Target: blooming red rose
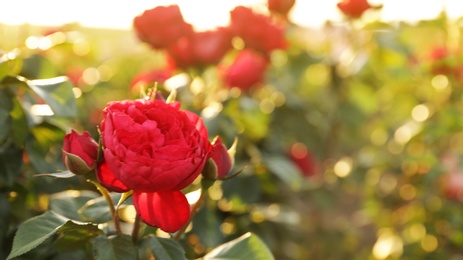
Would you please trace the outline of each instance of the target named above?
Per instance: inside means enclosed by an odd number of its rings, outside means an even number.
[[[344,14],[345,15],[352,18],[358,18],[367,10],[373,7],[369,4],[367,0],[343,0],[337,4],[337,6]]]
[[[226,68],[222,68],[222,77],[225,84],[230,87],[237,87],[243,90],[246,90],[258,83],[262,82],[265,74],[268,63],[268,60],[259,53],[249,49],[243,49],[237,56],[234,61],[230,66]]]
[[[125,192],[131,190],[128,188],[118,179],[115,176],[104,159],[98,164],[98,166],[96,169],[96,174],[97,180],[107,188],[112,191],[119,192]]]
[[[72,129],[71,133],[65,135],[64,139],[63,150],[63,161],[66,166],[72,173],[80,175],[85,174],[89,172],[95,168],[98,152],[98,145],[88,132],[85,132],[81,135]]]
[[[283,16],[287,16],[288,13],[291,9],[295,3],[295,0],[269,0],[267,1],[268,5],[268,8],[271,12],[283,15]]]
[[[167,47],[175,42],[182,37],[191,34],[193,30],[191,25],[185,22],[178,6],[176,4],[171,6],[159,6],[151,10],[147,10],[142,14],[134,18],[133,25],[139,39],[149,44],[156,49],[162,49]]]
[[[177,67],[186,68],[192,66],[204,66],[219,63],[223,57],[231,48],[231,41],[232,37],[228,28],[217,28],[219,29],[201,32],[196,32],[189,36],[181,39],[175,44],[170,46],[167,50],[169,55],[173,60]]]
[[[287,45],[284,36],[284,28],[276,23],[273,23],[270,17],[253,12],[252,9],[242,6],[238,6],[230,12],[230,27],[234,35],[242,38],[247,48],[251,48],[267,54],[269,52],[276,49],[284,49]]]
[[[110,102],[103,111],[104,117],[101,130],[104,147],[104,158],[110,171],[101,171],[100,180],[105,187],[112,190],[116,186],[120,188],[133,190],[134,205],[142,220],[150,225],[157,226],[168,232],[173,232],[181,228],[189,218],[189,206],[180,190],[191,184],[200,173],[209,157],[212,147],[208,140],[208,134],[201,118],[192,112],[180,110],[180,104],[176,102],[168,104],[161,100],[127,100],[118,102]],[[114,180],[120,181],[123,185],[114,185]],[[107,184],[103,179],[109,180]]]

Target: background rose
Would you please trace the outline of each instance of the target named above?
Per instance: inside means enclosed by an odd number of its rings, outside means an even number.
[[[134,28],[139,39],[149,44],[156,49],[163,49],[177,41],[181,37],[192,33],[192,26],[184,21],[183,17],[179,8],[176,4],[171,6],[159,6],[153,9],[145,11],[144,13],[134,18]]]
[[[226,68],[222,68],[222,76],[223,80],[227,86],[232,87],[237,87],[243,90],[246,90],[263,80],[264,76],[268,63],[267,59],[257,52],[252,50],[246,49],[239,52],[237,56],[234,61],[230,66]]]
[[[343,0],[337,4],[337,6],[344,14],[345,15],[352,18],[359,18],[364,12],[372,7],[368,2],[367,0]]]
[[[231,34],[228,28],[223,27],[213,30],[200,32],[196,32],[188,37],[185,37],[179,40],[176,44],[172,45],[168,48],[168,52],[177,67],[186,68],[190,66],[204,66],[218,63],[232,46],[231,43]]]
[[[255,13],[249,8],[241,6],[238,6],[230,12],[230,27],[235,36],[241,37],[244,41],[247,48],[251,48],[262,52],[266,54],[271,51],[277,49],[283,49],[287,46],[284,36],[284,27],[272,22],[271,18],[267,16]]]
[[[294,5],[295,4],[295,0],[268,0],[267,3],[268,5],[268,9],[272,12],[280,14],[284,16],[286,16],[291,9]]]

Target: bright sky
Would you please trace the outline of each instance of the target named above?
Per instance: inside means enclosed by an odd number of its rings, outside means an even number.
[[[200,30],[208,29],[214,26],[227,24],[229,17],[229,11],[238,5],[265,7],[266,0],[134,0],[130,1],[124,0],[81,0],[77,1],[49,0],[7,0],[2,3],[2,11],[0,15],[0,23],[13,24],[21,24],[25,23],[50,26],[58,26],[66,23],[77,22],[84,26],[110,28],[131,29],[133,18],[145,10],[160,5],[179,4],[185,19]],[[380,14],[380,19],[384,21],[394,21],[399,20],[411,22],[435,18],[444,8],[450,17],[454,18],[463,17],[463,0],[369,0],[373,4],[383,4],[383,8]],[[296,0],[296,4],[292,11],[291,16],[292,21],[303,26],[314,27],[320,27],[326,20],[341,21],[342,17],[336,7],[337,0]]]

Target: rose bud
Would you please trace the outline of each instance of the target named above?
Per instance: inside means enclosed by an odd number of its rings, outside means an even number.
[[[220,137],[216,137],[212,143],[212,147],[211,156],[206,165],[203,171],[203,176],[208,179],[219,179],[225,177],[229,173],[232,168],[234,164],[234,156],[236,148],[236,139],[231,148],[227,150],[226,146],[223,143]]]
[[[64,139],[63,150],[63,161],[68,170],[77,175],[82,175],[86,174],[95,168],[98,152],[98,145],[88,132],[84,132],[81,136],[76,131],[72,130],[71,133],[65,135]]]
[[[167,103],[162,100],[126,100],[117,102],[110,102],[103,111],[104,118],[101,128],[104,147],[104,158],[108,168],[102,170],[99,179],[105,187],[109,187],[116,191],[133,190],[132,199],[136,210],[142,220],[149,225],[158,227],[167,232],[175,232],[187,223],[190,213],[189,204],[181,190],[191,184],[200,173],[210,155],[212,147],[208,139],[208,133],[201,118],[192,112],[181,110],[178,102]]]

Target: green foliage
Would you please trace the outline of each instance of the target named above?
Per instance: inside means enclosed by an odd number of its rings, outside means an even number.
[[[94,259],[98,260],[115,259],[119,260],[128,259],[138,259],[137,254],[137,248],[133,245],[131,236],[125,235],[118,235],[110,237],[102,236],[98,236],[94,241],[94,248],[93,253]]]
[[[207,260],[210,259],[245,259],[268,260],[275,259],[264,243],[254,234],[248,233],[234,240],[221,245],[205,255],[203,259]]]
[[[26,253],[32,249],[38,246],[48,238],[56,234],[64,236],[68,239],[73,239],[73,242],[77,241],[86,240],[93,237],[96,237],[100,232],[96,226],[91,224],[78,224],[66,218],[51,211],[49,211],[41,215],[28,220],[22,224],[17,233],[13,242],[13,248],[7,259],[11,259]],[[71,234],[76,231],[80,231],[77,236]],[[82,237],[82,230],[86,231]],[[66,235],[71,233],[69,237]]]

